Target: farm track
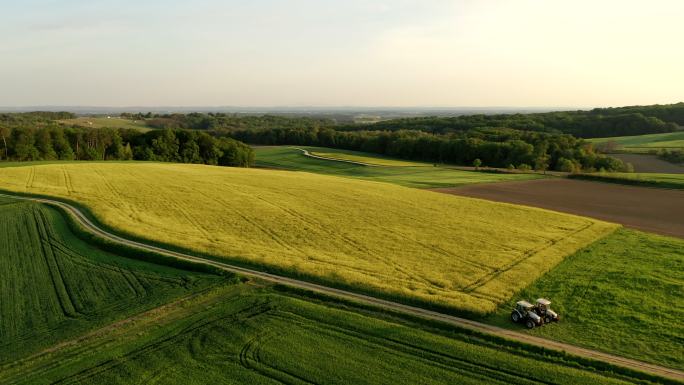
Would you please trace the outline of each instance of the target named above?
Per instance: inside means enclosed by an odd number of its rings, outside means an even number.
[[[100,228],[77,208],[65,202],[43,198],[12,195],[0,193],[0,197],[31,201],[55,206],[65,211],[87,230],[105,239],[121,244],[183,260],[210,265],[226,271],[275,283],[320,293],[376,306],[393,311],[442,322],[459,327],[553,350],[566,352],[578,356],[600,361],[627,368],[667,378],[684,381],[684,372],[675,369],[664,367],[556,341],[529,335],[471,320],[365,295],[308,282],[224,263],[169,250],[159,247],[124,238]]]
[[[308,150],[300,148],[294,148],[297,150],[301,150],[303,155],[308,157],[322,160],[333,161],[352,164],[357,165],[373,167],[377,167],[379,165],[374,164],[356,161],[327,157],[311,154]]]

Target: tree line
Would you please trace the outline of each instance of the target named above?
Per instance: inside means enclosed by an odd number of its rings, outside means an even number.
[[[297,128],[316,129],[331,128],[342,131],[388,131],[409,130],[422,131],[437,134],[445,134],[484,128],[503,128],[554,133],[564,133],[584,138],[639,135],[646,134],[670,132],[677,130],[679,125],[684,125],[684,103],[666,105],[636,106],[613,108],[599,108],[586,111],[563,111],[543,113],[493,114],[480,114],[451,117],[418,117],[394,119],[367,124],[338,124],[335,120],[305,116],[277,115],[246,115],[221,113],[157,114],[122,114],[122,117],[145,121],[149,127],[161,129],[166,128],[223,131],[229,131],[257,129],[282,129]]]
[[[150,113],[144,114],[137,114],[123,113],[120,117],[137,120],[144,120],[147,126],[158,129],[183,129],[217,131],[225,131],[276,128],[312,128],[331,127],[335,124],[333,120],[304,117],[273,115],[244,115],[221,113],[155,114]]]
[[[577,137],[586,138],[639,135],[646,134],[670,132],[677,130],[678,126],[673,122],[666,122],[654,116],[647,116],[640,112],[634,112],[603,114],[591,111],[576,111],[572,112],[559,112],[524,114],[466,115],[454,117],[427,117],[405,118],[389,120],[366,125],[347,125],[336,128],[344,131],[367,130],[391,131],[404,130],[414,130],[440,134],[444,134],[481,128],[509,128],[532,131],[570,134]]]
[[[547,169],[570,172],[603,170],[608,171],[623,171],[626,167],[620,160],[595,153],[591,144],[570,135],[499,128],[479,129],[447,134],[437,134],[413,130],[383,131],[339,131],[328,128],[313,129],[289,128],[285,129],[240,130],[229,133],[231,137],[248,143],[268,145],[312,145],[376,153],[405,159],[429,161],[435,163],[448,163],[466,165],[478,164],[482,166],[545,170]]]
[[[684,151],[682,150],[672,149],[674,150],[662,149],[657,154],[661,159],[677,164],[684,164]]]
[[[130,129],[67,127],[48,122],[41,125],[17,126],[12,127],[0,121],[0,160],[12,161],[61,160],[142,160],[168,162],[197,163],[213,165],[248,167],[254,165],[254,152],[250,147],[236,140],[224,137],[219,138],[204,132],[168,129],[143,132]]]

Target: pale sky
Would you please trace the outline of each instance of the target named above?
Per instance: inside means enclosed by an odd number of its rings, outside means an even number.
[[[684,102],[684,0],[452,0],[406,0],[384,1],[360,0],[158,0],[0,0],[0,106],[53,105],[112,106],[473,106],[610,106]]]

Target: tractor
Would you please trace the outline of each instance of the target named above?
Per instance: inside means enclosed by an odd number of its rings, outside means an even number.
[[[517,302],[515,308],[511,314],[511,320],[516,323],[524,323],[527,328],[531,329],[537,326],[543,325],[544,323],[555,322],[559,320],[558,314],[549,308],[551,302],[548,300],[543,298],[539,298],[535,305],[523,300]]]
[[[555,322],[559,321],[559,315],[549,307],[551,303],[549,300],[542,298],[537,299],[534,309],[534,312],[542,318],[545,323]]]
[[[541,317],[535,312],[535,306],[528,302],[523,300],[517,302],[515,308],[511,314],[511,320],[516,323],[521,322],[525,324],[527,328],[531,329],[537,326],[542,325],[543,321]]]

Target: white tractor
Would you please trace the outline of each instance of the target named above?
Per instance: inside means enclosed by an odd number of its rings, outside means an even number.
[[[555,322],[559,321],[559,315],[554,311],[550,309],[551,302],[548,300],[543,298],[539,298],[536,302],[535,308],[534,309],[535,313],[541,317],[545,323]]]
[[[523,300],[517,302],[515,308],[511,313],[511,320],[516,323],[524,323],[527,328],[531,329],[536,326],[540,326],[545,323],[554,322],[559,320],[559,315],[548,307],[552,303],[548,300],[543,298],[539,298],[535,305]]]

